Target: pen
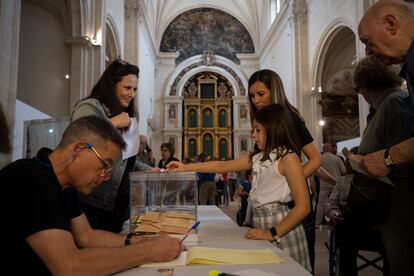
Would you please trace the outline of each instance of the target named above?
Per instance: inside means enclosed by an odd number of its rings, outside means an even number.
[[[187,238],[191,231],[197,229],[200,223],[200,221],[196,222],[191,228],[189,228],[184,236],[181,240],[182,243],[186,238]]]

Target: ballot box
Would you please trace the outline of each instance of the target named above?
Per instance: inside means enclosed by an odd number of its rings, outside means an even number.
[[[198,201],[196,173],[172,173],[163,172],[159,173],[143,172],[134,172],[130,174],[131,183],[130,188],[130,222],[131,232],[138,234],[185,234],[190,227],[197,221],[197,211]]]

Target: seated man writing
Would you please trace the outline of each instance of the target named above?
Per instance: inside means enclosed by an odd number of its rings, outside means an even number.
[[[10,271],[17,275],[108,275],[149,262],[159,262],[170,261],[178,257],[183,247],[178,239],[166,237],[146,238],[116,234],[91,228],[79,202],[78,193],[89,194],[105,180],[110,177],[111,168],[117,161],[125,144],[118,132],[108,121],[89,115],[72,122],[65,131],[58,147],[53,151],[42,148],[34,158],[15,161],[0,171],[0,182],[3,188],[0,213],[3,221],[10,226],[2,228],[3,248],[6,253],[3,270]]]

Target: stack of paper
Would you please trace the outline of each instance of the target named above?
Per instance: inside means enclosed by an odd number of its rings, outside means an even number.
[[[215,248],[205,247],[200,247],[196,246],[191,248],[188,252],[187,260],[186,264],[252,264],[275,263],[280,263],[284,261],[269,248],[263,249],[250,250],[230,249]]]
[[[201,265],[224,264],[253,264],[276,263],[281,263],[284,261],[275,252],[268,248],[264,249],[246,250],[217,248],[194,246],[187,251],[189,252],[183,251],[179,258],[171,262],[157,263],[152,263],[143,265],[140,267],[169,267],[189,265]]]
[[[175,234],[185,234],[189,228],[193,225],[195,221],[195,217],[187,213],[171,212],[148,212],[137,219],[137,225],[134,232],[143,233],[152,233],[156,234],[160,233]]]

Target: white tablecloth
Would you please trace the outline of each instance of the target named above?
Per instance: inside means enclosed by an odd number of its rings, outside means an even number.
[[[288,255],[267,241],[257,240],[248,240],[244,239],[244,235],[249,228],[238,227],[229,217],[216,206],[198,206],[198,216],[201,223],[199,227],[199,246],[240,249],[255,249],[272,248],[285,262],[281,264],[265,264],[243,265],[208,265],[190,266],[174,267],[174,276],[182,276],[207,275],[210,270],[219,270],[223,272],[230,273],[254,268],[264,272],[271,272],[280,275],[286,275],[305,276],[312,275],[297,263]],[[139,268],[139,267],[117,274],[119,276],[157,276],[157,268]]]

